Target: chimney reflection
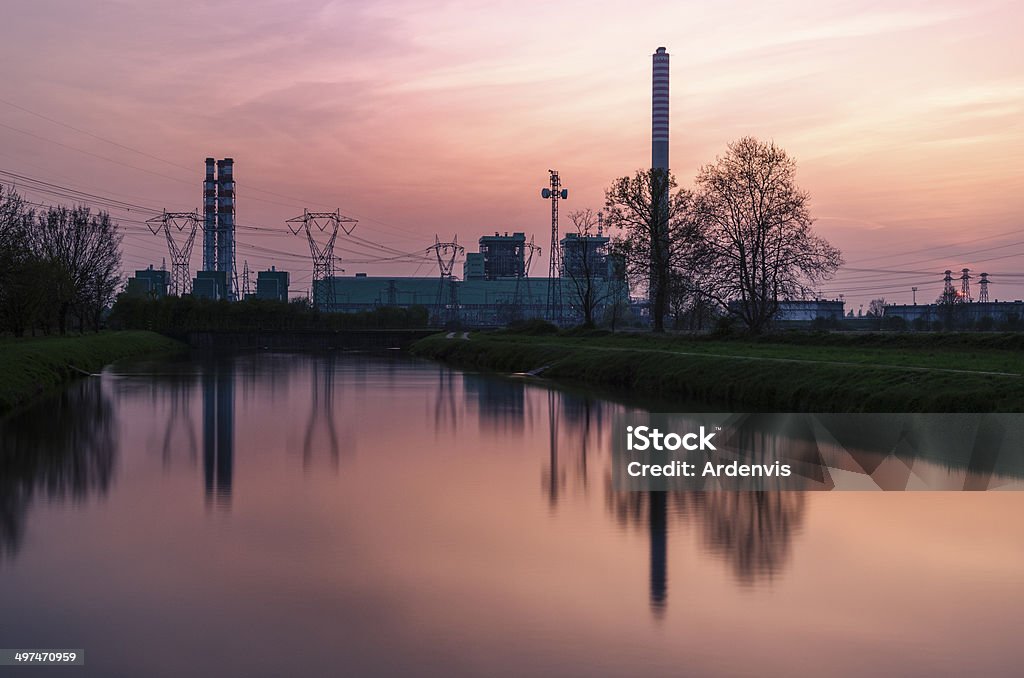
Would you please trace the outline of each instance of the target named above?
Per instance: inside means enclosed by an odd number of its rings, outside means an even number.
[[[204,486],[207,505],[213,504],[222,509],[228,509],[231,503],[233,475],[234,429],[234,365],[228,360],[207,364],[202,376]]]

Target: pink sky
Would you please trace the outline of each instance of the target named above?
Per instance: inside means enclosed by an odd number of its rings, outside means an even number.
[[[204,157],[235,157],[239,223],[281,228],[281,234],[240,232],[237,258],[255,270],[274,263],[293,272],[296,288],[309,287],[306,243],[284,231],[283,220],[310,209],[338,208],[361,219],[357,235],[408,252],[455,233],[472,251],[483,232],[521,230],[536,236],[546,253],[533,272],[545,272],[550,210],[538,195],[550,168],[558,169],[571,196],[564,208],[600,207],[609,181],[650,163],[650,53],[661,44],[672,54],[671,165],[684,186],[736,137],[748,134],[775,140],[799,160],[799,181],[811,194],[819,231],[843,250],[849,268],[821,290],[829,297],[844,291],[854,308],[875,296],[909,302],[911,284],[921,287],[918,302],[938,297],[942,269],[991,272],[993,298],[1024,297],[1024,49],[1024,9],[1014,2],[749,2],[545,3],[454,0],[437,4],[391,0],[373,3],[253,0],[242,2],[18,0],[6,3],[0,30],[0,98],[162,160],[129,151],[0,102],[0,169],[156,207],[199,209]],[[161,262],[163,241],[132,228],[126,238],[126,269]],[[344,263],[345,273],[412,274],[417,266]],[[147,173],[79,152],[86,151],[165,176]],[[929,272],[904,276],[854,268]],[[269,255],[251,245],[294,253],[292,257]]]

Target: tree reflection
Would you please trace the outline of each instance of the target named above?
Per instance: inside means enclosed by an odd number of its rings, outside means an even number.
[[[0,422],[0,555],[15,557],[24,539],[27,515],[34,500],[83,502],[93,495],[105,496],[111,486],[117,453],[114,413],[111,399],[104,393],[100,378],[90,378],[76,383],[51,398]]]

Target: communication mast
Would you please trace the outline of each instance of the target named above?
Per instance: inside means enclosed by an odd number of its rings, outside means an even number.
[[[988,273],[980,273],[980,291],[978,301],[980,303],[989,303],[990,299],[989,298],[988,286],[990,281],[988,279]]]
[[[169,212],[165,210],[161,215],[147,220],[147,225],[154,235],[162,231],[165,236],[172,264],[171,287],[172,295],[181,296],[191,291],[189,269],[192,250],[199,222],[198,212]]]
[[[435,307],[435,314],[438,322],[446,326],[458,324],[459,316],[458,293],[453,272],[457,257],[464,253],[464,247],[457,243],[457,236],[450,242],[441,242],[435,234],[435,244],[431,248],[435,253],[439,267],[440,277]]]
[[[303,230],[308,240],[312,261],[312,279],[311,288],[314,306],[323,310],[333,311],[336,305],[333,278],[335,273],[334,245],[340,228],[348,235],[352,233],[358,221],[341,215],[339,209],[332,212],[311,212],[306,209],[303,215],[286,220],[286,224],[293,234],[297,235]]]
[[[551,201],[551,241],[549,253],[549,267],[547,305],[547,314],[550,321],[556,324],[561,324],[562,318],[562,310],[559,245],[558,212],[558,204],[560,199],[567,199],[567,189],[561,188],[560,178],[557,171],[549,169],[550,179],[550,187],[542,189],[541,196]]]

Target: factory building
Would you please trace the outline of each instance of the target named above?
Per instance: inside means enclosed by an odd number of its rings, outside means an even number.
[[[166,270],[156,269],[151,265],[146,269],[136,271],[133,277],[128,278],[125,290],[126,296],[134,298],[151,298],[160,299],[167,296],[170,282],[170,272]]]
[[[192,294],[197,298],[211,300],[225,300],[229,299],[226,272],[222,271],[198,271],[192,285]]]
[[[601,280],[608,280],[615,276],[616,266],[612,265],[612,260],[607,253],[607,249],[610,239],[602,234],[594,235],[582,235],[575,233],[569,233],[560,240],[562,254],[561,259],[561,274],[563,278],[582,279],[588,277]]]
[[[779,302],[779,310],[775,319],[783,322],[825,320],[834,320],[838,321],[844,319],[844,302],[840,300],[791,300]]]
[[[950,329],[960,326],[970,326],[991,323],[995,326],[1017,326],[1024,318],[1024,301],[1020,300],[997,302],[971,302],[948,304],[889,305],[884,308],[884,318],[900,318],[910,326],[919,326],[923,329],[929,328],[937,323]]]
[[[284,271],[277,271],[273,265],[271,269],[258,272],[257,277],[255,298],[262,300],[272,300],[288,302],[289,273]]]
[[[512,279],[521,277],[525,275],[525,260],[524,253],[526,242],[525,234],[521,232],[501,235],[497,232],[492,236],[484,236],[479,239],[479,254],[482,258],[484,279],[489,280]]]

